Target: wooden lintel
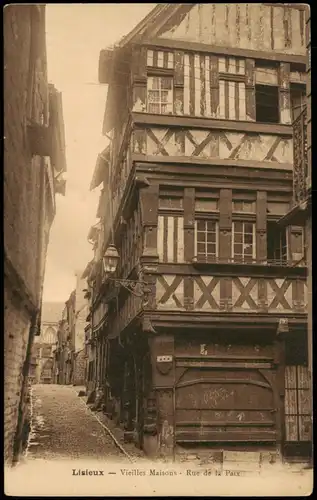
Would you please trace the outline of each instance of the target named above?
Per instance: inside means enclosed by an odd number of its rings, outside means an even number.
[[[145,156],[142,156],[140,161],[134,159],[135,163],[136,173],[143,173],[153,182],[157,179],[157,175],[161,175],[160,180],[155,182],[166,184],[173,186],[179,186],[179,179],[182,187],[184,182],[185,178],[192,180],[191,176],[194,175],[196,181],[200,176],[204,176],[204,187],[207,191],[209,188],[206,183],[212,179],[214,181],[219,175],[225,185],[228,179],[232,182],[237,183],[239,179],[248,181],[248,186],[259,179],[269,181],[273,180],[276,183],[280,181],[282,183],[278,187],[281,191],[285,191],[284,187],[286,186],[286,191],[292,191],[292,172],[283,170],[273,169],[252,169],[250,173],[250,167],[246,167],[238,166],[237,168],[230,165],[210,165],[205,163],[199,164],[201,158],[197,157],[198,163],[184,164],[184,168],[180,168],[181,161],[173,163],[150,161],[144,161]],[[172,182],[167,179],[168,175],[177,176]],[[199,186],[193,185],[191,187],[201,187],[201,180],[199,180]],[[234,185],[233,189],[237,190],[242,188]],[[265,190],[262,184],[261,189]]]
[[[277,325],[281,315],[275,314],[267,314],[265,315],[256,313],[234,314],[223,313],[219,314],[209,313],[203,314],[201,312],[185,312],[187,311],[177,312],[163,311],[152,311],[151,316],[151,322],[159,334],[159,329],[171,328],[177,330],[181,329],[185,333],[187,329],[189,334],[194,329],[210,330],[228,329],[232,332],[236,331],[238,332],[246,330],[250,330],[254,333],[258,331],[270,331],[275,337],[277,330]],[[307,314],[303,313],[291,313],[289,321],[290,329],[298,327],[304,328],[307,323]]]
[[[202,268],[196,268],[191,264],[186,263],[182,264],[170,263],[172,264],[158,264],[157,269],[153,274],[157,274],[190,275],[195,276],[203,274],[206,275],[230,277],[228,276],[249,276],[269,279],[267,278],[293,277],[297,279],[301,278],[305,281],[307,277],[307,267],[288,267],[269,265],[254,264],[250,265],[233,263],[226,263],[208,264],[202,265]]]
[[[221,173],[219,173],[220,167],[215,167],[215,172],[206,171],[200,175],[192,169],[179,169],[178,167],[161,164],[160,170],[157,170],[158,165],[150,164],[137,164],[137,168],[148,173],[152,182],[156,182],[163,186],[170,186],[182,188],[186,186],[199,189],[202,185],[201,176],[204,176],[204,189],[220,189],[224,187],[243,191],[252,190],[256,190],[260,178],[262,179],[261,188],[271,193],[284,193],[291,196],[292,192],[292,175],[290,172],[262,170],[261,175],[254,175],[250,176],[250,170],[246,169],[240,168],[240,174],[228,172],[230,169],[223,168]],[[175,172],[172,168],[178,168],[179,172]],[[269,174],[266,176],[262,175],[265,173]],[[245,175],[246,170],[249,176]],[[275,174],[285,174],[283,175],[273,175]],[[257,173],[254,169],[253,173]]]
[[[305,64],[306,60],[305,55],[286,54],[272,51],[258,51],[249,49],[245,49],[229,47],[223,47],[195,42],[190,42],[161,38],[144,41],[149,48],[156,48],[158,49],[167,47],[173,50],[177,49],[181,50],[197,52],[207,52],[210,54],[216,54],[235,57],[258,59],[282,62],[280,61],[300,64]]]
[[[200,165],[230,167],[241,167],[257,169],[276,170],[287,171],[292,172],[294,166],[290,163],[282,163],[270,161],[264,162],[253,160],[229,159],[213,158],[205,159],[200,157],[172,156],[147,155],[133,154],[132,157],[132,161],[137,162],[148,162],[160,164],[162,163],[167,164],[181,164],[182,166],[189,165]]]
[[[243,74],[238,74],[226,73],[220,72],[219,75],[219,79],[222,80],[226,80],[232,82],[245,82],[245,75]]]
[[[170,115],[144,113],[138,112],[132,112],[132,120],[135,125],[148,125],[168,127],[181,128],[186,127],[191,128],[206,129],[229,130],[237,132],[248,132],[258,134],[280,135],[286,138],[292,138],[293,130],[291,125],[277,124],[261,123],[245,121],[226,120],[218,119],[183,116],[168,114]]]
[[[188,367],[199,368],[223,368],[224,366],[228,369],[271,369],[271,363],[263,363],[255,361],[256,362],[242,362],[226,361],[225,363],[221,361],[206,361],[203,359],[198,361],[189,361],[191,360],[178,361],[176,364],[177,367],[183,367],[190,368]]]

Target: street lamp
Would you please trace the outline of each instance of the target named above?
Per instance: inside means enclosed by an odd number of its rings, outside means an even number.
[[[110,281],[114,282],[115,286],[118,287],[122,286],[134,295],[140,297],[144,298],[143,302],[147,304],[147,297],[150,291],[148,287],[148,283],[142,280],[134,280],[120,279],[111,277],[115,272],[117,268],[120,257],[118,252],[114,244],[110,244],[105,253],[103,257],[103,264],[104,270],[106,274],[106,281]]]
[[[103,257],[103,263],[104,269],[106,274],[112,274],[116,271],[119,260],[119,256],[118,252],[116,248],[112,243],[107,249]]]

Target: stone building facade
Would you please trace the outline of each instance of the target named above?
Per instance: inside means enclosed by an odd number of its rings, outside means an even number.
[[[55,383],[55,370],[53,353],[55,349],[57,341],[57,332],[63,309],[63,303],[54,302],[46,303],[48,302],[42,304],[42,318],[40,335],[35,337],[32,349],[30,372],[29,377],[31,383]]]
[[[4,263],[4,359],[5,369],[4,452],[5,460],[9,465],[18,458],[28,433],[27,411],[28,389],[28,375],[33,337],[40,329],[42,292],[47,247],[51,225],[55,215],[55,196],[57,192],[65,194],[65,182],[56,176],[66,170],[61,94],[47,80],[45,29],[45,5],[14,5],[8,4],[4,10],[4,252],[5,256]]]
[[[86,281],[81,278],[82,272],[76,273],[76,287],[70,295],[69,299],[66,302],[62,320],[59,324],[56,350],[54,355],[55,359],[55,365],[58,371],[57,383],[62,384],[85,385],[85,365],[86,361],[85,342],[85,333],[86,319],[88,312],[88,303],[86,298],[84,289],[86,285]]]

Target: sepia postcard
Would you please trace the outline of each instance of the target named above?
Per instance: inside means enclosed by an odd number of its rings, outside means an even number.
[[[5,494],[10,497],[39,496],[109,497],[178,496],[310,496],[313,491],[311,140],[311,28],[309,5],[292,3],[221,3],[183,4],[105,3],[39,4],[7,4],[4,8],[4,366],[4,424]]]

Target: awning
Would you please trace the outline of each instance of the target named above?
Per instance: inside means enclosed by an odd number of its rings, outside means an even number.
[[[109,178],[110,156],[110,146],[108,146],[103,152],[98,155],[93,175],[90,186],[90,190],[92,190],[99,186],[103,181],[108,182]]]
[[[102,190],[100,194],[98,206],[96,216],[98,217],[96,218],[101,218],[103,215],[103,211],[104,203],[106,198],[106,194],[105,190]]]
[[[55,170],[59,172],[67,170],[66,161],[66,154],[65,133],[62,103],[62,94],[51,84],[49,84],[49,125],[52,130],[52,149],[51,162]]]
[[[307,200],[295,206],[286,214],[277,221],[277,224],[282,227],[293,225],[304,226],[309,214],[310,208],[310,202],[311,201]]]
[[[94,311],[92,317],[93,317],[92,332],[95,333],[101,329],[106,324],[108,316],[108,305],[102,302],[100,302],[96,309]]]
[[[81,279],[84,279],[88,277],[92,268],[92,267],[94,263],[93,259],[92,261],[89,262],[86,267],[81,277]]]
[[[88,235],[88,241],[90,240],[95,242],[96,240],[97,242],[99,232],[101,228],[101,223],[98,223],[90,228]]]

